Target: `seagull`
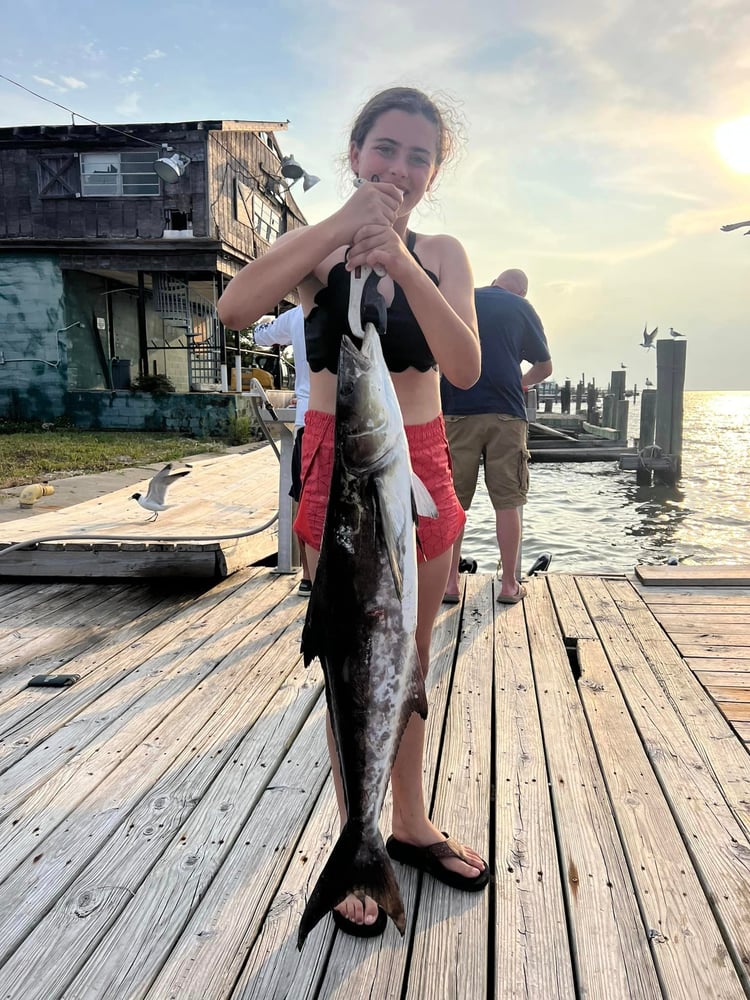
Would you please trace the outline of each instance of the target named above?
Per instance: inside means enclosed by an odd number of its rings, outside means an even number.
[[[674,329],[674,328],[670,327],[669,331],[670,335],[674,338],[681,337],[685,336]]]
[[[176,480],[189,474],[192,468],[189,464],[185,463],[186,467],[175,471],[173,463],[167,463],[150,481],[145,496],[141,493],[135,493],[129,498],[137,500],[140,506],[153,513],[153,517],[147,519],[147,522],[156,520],[160,511],[166,510],[170,506],[165,503],[167,492],[170,487]]]
[[[621,369],[627,369],[627,365],[623,362],[622,361],[620,365]]]
[[[643,342],[640,346],[647,349],[653,348],[654,344],[653,343],[658,332],[658,326],[653,329],[649,334],[647,331],[647,325],[644,323],[643,338]]]
[[[750,226],[750,220],[732,224],[723,225],[721,228],[721,231],[728,232],[746,226]]]
[[[646,388],[647,387],[651,387],[654,385],[653,384],[649,378],[647,377],[645,381]]]

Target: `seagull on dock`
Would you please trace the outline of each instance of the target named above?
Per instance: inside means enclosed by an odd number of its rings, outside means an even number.
[[[648,349],[654,347],[654,341],[658,332],[658,326],[653,329],[649,334],[647,331],[647,324],[644,324],[643,337],[642,347]]]
[[[651,387],[654,385],[653,384],[649,378],[647,377],[645,381],[646,388],[647,387]]]
[[[622,361],[620,365],[621,369],[627,369],[627,365],[623,362]]]
[[[175,469],[174,463],[167,463],[150,481],[145,495],[141,493],[135,493],[129,498],[136,500],[144,509],[152,512],[153,516],[147,519],[146,523],[156,520],[159,513],[167,509],[170,505],[166,504],[167,493],[171,485],[179,479],[189,474],[192,468],[189,464],[185,463],[185,468]]]
[[[670,327],[669,332],[670,336],[674,338],[681,337],[685,336],[683,334],[675,330],[674,328]]]

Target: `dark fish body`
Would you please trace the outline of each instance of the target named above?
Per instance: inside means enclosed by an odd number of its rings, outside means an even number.
[[[436,513],[423,485],[413,478],[400,409],[383,357],[379,334],[368,322],[360,350],[347,335],[341,339],[336,410],[335,453],[330,494],[318,567],[302,636],[302,649],[306,663],[319,656],[324,671],[328,705],[346,800],[347,821],[302,915],[297,947],[322,917],[350,893],[375,899],[404,934],[405,917],[399,888],[377,824],[400,739],[413,710],[426,717],[427,708],[423,677],[416,650],[417,574],[415,531],[417,512]]]

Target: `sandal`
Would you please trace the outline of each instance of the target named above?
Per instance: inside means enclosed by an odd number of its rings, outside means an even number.
[[[522,601],[527,595],[526,589],[522,584],[518,584],[518,588],[515,594],[511,595],[504,595],[500,594],[497,598],[497,602],[501,604],[512,605],[516,604]]]
[[[489,881],[489,867],[484,860],[484,870],[474,877],[463,876],[445,867],[441,860],[447,858],[457,858],[474,867],[474,863],[468,857],[463,846],[443,831],[446,840],[424,847],[420,847],[400,841],[391,835],[386,842],[386,850],[392,859],[427,873],[450,887],[466,891],[478,891],[485,887]]]
[[[366,938],[370,938],[382,935],[387,925],[387,915],[384,909],[378,906],[378,914],[376,920],[371,924],[359,924],[351,920],[335,909],[331,911],[334,923],[339,930],[354,937]]]

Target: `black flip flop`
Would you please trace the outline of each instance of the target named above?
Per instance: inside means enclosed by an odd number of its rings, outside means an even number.
[[[378,914],[376,920],[371,924],[358,924],[348,918],[335,909],[331,911],[334,923],[339,930],[354,937],[365,938],[370,938],[382,935],[387,925],[387,915],[384,909],[378,906]]]
[[[462,846],[443,831],[446,840],[424,847],[420,847],[402,842],[391,836],[386,841],[386,850],[392,859],[425,872],[450,887],[465,891],[478,891],[484,888],[489,881],[489,867],[484,860],[484,870],[474,877],[463,876],[445,867],[441,860],[447,858],[457,858],[472,866],[474,865],[466,856]]]

